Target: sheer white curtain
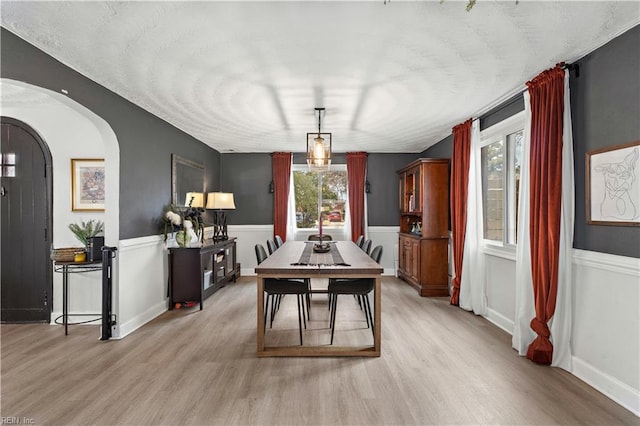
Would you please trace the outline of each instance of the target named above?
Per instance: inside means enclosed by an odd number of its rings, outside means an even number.
[[[296,212],[295,203],[294,180],[294,166],[291,167],[290,182],[289,195],[288,199],[287,222],[287,235],[286,239],[292,241],[296,240]]]
[[[530,327],[530,320],[535,317],[531,265],[530,236],[529,228],[530,222],[530,152],[531,118],[530,97],[528,91],[524,91],[525,122],[522,146],[522,152],[518,214],[516,260],[516,275],[514,328],[512,335],[512,347],[516,349],[521,356],[525,356],[529,345],[534,339],[536,335]]]
[[[572,307],[571,303],[572,289],[572,256],[575,215],[574,196],[575,190],[573,144],[569,84],[569,71],[565,69],[564,93],[563,135],[562,190],[562,199],[560,231],[558,285],[555,313],[550,325],[551,336],[554,347],[552,365],[570,371],[572,367],[570,346],[572,323]]]
[[[351,219],[349,203],[348,188],[347,191],[347,198],[345,204],[344,234],[344,240],[349,241],[353,240],[351,233]],[[365,239],[369,238],[368,237],[368,206],[367,199],[368,199],[366,191],[364,193],[364,216],[363,221],[364,235]]]
[[[569,73],[565,69],[564,96],[562,178],[562,199],[560,233],[558,284],[555,313],[549,324],[554,351],[551,365],[571,371],[571,347],[570,349],[572,310],[571,302],[572,286],[572,266],[571,262],[575,214],[574,203],[574,164],[569,85]],[[521,356],[525,356],[529,345],[535,338],[535,334],[530,327],[530,322],[535,316],[531,269],[529,224],[530,166],[530,136],[531,120],[530,99],[528,91],[524,93],[525,111],[525,123],[522,158],[520,189],[520,203],[518,213],[518,239],[516,261],[516,294],[515,317],[512,344]]]
[[[478,315],[486,314],[486,293],[485,260],[482,248],[483,242],[483,217],[480,138],[479,120],[475,119],[472,124],[471,135],[471,148],[469,163],[469,170],[466,230],[462,271],[462,277],[459,298],[459,306]]]
[[[345,207],[344,230],[344,240],[348,241],[351,240],[351,224],[350,213],[348,193],[348,187],[347,189],[347,198],[345,203]],[[365,198],[365,212],[366,210],[366,196]],[[366,222],[365,223],[365,231],[366,229]],[[366,216],[365,219],[366,220]]]

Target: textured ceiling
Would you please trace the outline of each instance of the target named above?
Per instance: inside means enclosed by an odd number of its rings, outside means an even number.
[[[306,133],[318,129],[314,107],[326,107],[321,130],[333,133],[334,151],[420,152],[449,134],[452,126],[480,113],[522,89],[526,81],[560,61],[573,62],[640,22],[640,2],[552,2],[479,0],[470,13],[465,11],[466,1],[375,1],[193,2],[1,2],[1,25],[74,69],[221,152],[305,151]]]

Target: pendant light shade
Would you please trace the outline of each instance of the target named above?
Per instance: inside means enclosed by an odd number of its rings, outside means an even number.
[[[325,109],[326,108],[315,108],[318,115],[318,132],[307,133],[307,162],[310,170],[315,171],[325,171],[329,170],[331,162],[332,137],[332,133],[321,133],[321,116]]]

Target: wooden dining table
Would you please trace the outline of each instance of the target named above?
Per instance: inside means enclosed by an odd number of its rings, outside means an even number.
[[[319,253],[311,252],[310,256],[300,264],[301,257],[306,246],[314,243],[305,241],[292,241],[286,243],[255,268],[257,276],[257,356],[262,357],[289,356],[354,356],[379,357],[381,353],[381,275],[384,269],[351,241],[337,241],[329,243],[335,245],[343,261],[335,265],[330,253]],[[264,282],[265,278],[370,278],[374,280],[374,329],[373,346],[336,346],[332,345],[294,346],[276,346],[266,347],[264,339]]]

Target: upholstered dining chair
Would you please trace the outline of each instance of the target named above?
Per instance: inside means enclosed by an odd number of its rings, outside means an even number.
[[[277,247],[275,242],[271,240],[267,240],[266,242],[267,244],[267,248],[269,252],[269,255],[273,254],[276,251]]]
[[[374,279],[368,278],[362,278],[358,279],[331,279],[329,283],[328,291],[330,302],[330,316],[331,338],[331,344],[333,344],[338,295],[343,294],[348,294],[356,296],[362,309],[364,309],[367,326],[371,328],[372,332],[375,338],[375,330],[373,320],[372,311],[368,295],[373,291],[374,285]],[[384,248],[380,245],[372,250],[370,257],[377,263],[379,263]]]
[[[355,242],[356,245],[361,249],[364,242],[364,235],[360,235]]]
[[[368,239],[364,241],[361,247],[362,250],[369,255],[370,253],[372,242],[372,240]]]
[[[280,248],[284,243],[280,235],[275,235],[274,239],[277,248]]]
[[[279,305],[279,300],[276,300],[276,296],[281,297],[288,294],[295,294],[297,298],[298,317],[299,327],[300,345],[303,344],[302,330],[303,322],[306,330],[305,301],[304,297],[308,295],[308,285],[305,281],[299,280],[272,278],[264,278],[264,291],[266,294],[264,312],[264,326],[266,331],[267,314],[269,311],[269,302],[271,299],[271,307],[270,328],[272,325],[276,310]],[[255,244],[256,261],[259,265],[268,257],[264,248],[261,244]]]

